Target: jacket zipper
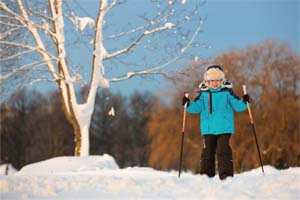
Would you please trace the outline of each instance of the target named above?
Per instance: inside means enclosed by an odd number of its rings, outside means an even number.
[[[212,114],[212,93],[210,92],[209,91],[208,96],[209,100],[208,98],[209,109],[209,113]]]

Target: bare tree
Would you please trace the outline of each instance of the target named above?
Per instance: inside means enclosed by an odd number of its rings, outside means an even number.
[[[26,33],[16,41],[10,41],[1,36],[0,45],[19,47],[21,51],[7,58],[0,58],[3,62],[14,59],[22,61],[21,65],[12,67],[8,70],[1,70],[0,84],[21,73],[30,72],[32,82],[44,80],[50,80],[56,84],[60,94],[64,112],[68,120],[73,126],[76,144],[75,155],[89,155],[89,129],[95,101],[96,93],[98,88],[108,88],[111,82],[116,82],[126,80],[136,76],[156,74],[166,75],[167,67],[173,65],[178,65],[179,59],[193,47],[199,47],[197,36],[201,31],[202,20],[199,11],[200,4],[197,0],[189,2],[172,0],[166,1],[153,0],[142,2],[147,5],[130,11],[133,5],[125,7],[125,3],[137,3],[137,1],[100,0],[97,14],[94,18],[88,17],[78,17],[72,5],[76,5],[85,10],[77,1],[65,0],[49,0],[46,4],[44,1],[10,0],[17,5],[18,9],[12,9],[9,3],[0,2],[1,16],[0,23],[9,35],[17,30],[22,30]],[[91,62],[85,70],[72,62],[69,52],[82,43],[70,43],[71,38],[76,41],[80,38],[86,47],[87,41],[91,41],[91,47]],[[88,87],[88,93],[83,102],[79,102],[76,95],[76,88],[80,83],[85,83]],[[128,13],[128,23],[124,24],[124,19],[115,20],[117,15],[121,17],[122,13]],[[111,78],[106,75],[104,70],[113,70]],[[136,21],[132,21],[133,11],[138,11]],[[87,71],[90,76],[90,80],[84,76]],[[89,26],[95,27],[88,31],[84,30]],[[12,19],[8,24],[5,19]],[[80,35],[75,30],[82,31]],[[74,30],[70,30],[74,23]]]

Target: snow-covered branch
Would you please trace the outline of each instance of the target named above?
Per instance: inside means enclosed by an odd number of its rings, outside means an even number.
[[[134,41],[127,47],[123,49],[122,49],[110,54],[109,53],[105,55],[107,56],[104,57],[104,59],[109,59],[116,56],[123,54],[130,51],[133,47],[137,45],[142,38],[146,35],[145,32],[147,31],[144,32]]]
[[[47,49],[36,47],[22,43],[12,42],[0,40],[0,44],[10,45],[13,46],[22,48],[27,49],[31,51],[35,51],[39,53],[47,55],[47,57],[52,59],[57,57],[55,57],[49,52],[45,50]]]
[[[1,21],[0,20],[0,24],[4,25],[8,27],[14,27],[10,29],[3,33],[1,33],[0,39],[1,39],[15,31],[19,29],[23,28],[27,29],[28,27],[29,26],[40,29],[41,30],[50,35],[52,38],[56,36],[55,35],[49,28],[45,23],[45,25],[41,25],[37,23],[32,24],[28,25],[23,25],[8,23]]]
[[[6,61],[9,60],[15,59],[22,56],[23,55],[36,51],[34,50],[26,50],[28,51],[23,51],[7,57],[5,58],[0,58],[0,62]]]
[[[5,25],[8,26],[22,28],[28,28],[29,26],[33,26],[42,30],[45,32],[46,32],[53,37],[54,35],[54,33],[45,25],[46,23],[44,25],[40,25],[37,23],[32,23],[29,19],[24,7],[23,6],[21,1],[19,1],[19,7],[21,11],[22,15],[22,16],[14,12],[10,9],[3,3],[0,2],[0,7],[9,14],[12,16],[5,15],[1,15],[1,18],[4,18],[16,20],[20,22],[20,24],[10,23],[12,22],[7,23],[1,20],[0,23]],[[47,20],[52,20],[51,18],[47,17]],[[46,17],[44,16],[43,16],[44,18]],[[23,25],[20,25],[21,24]]]
[[[104,38],[105,39],[113,39],[124,36],[125,35],[126,35],[137,32],[138,31],[144,30],[145,28],[145,26],[140,26],[138,27],[137,27],[133,29],[131,29],[127,31],[111,35]]]
[[[134,41],[127,47],[125,48],[110,54],[108,54],[103,58],[105,59],[109,59],[111,58],[130,51],[133,47],[137,45],[144,36],[152,34],[163,31],[167,29],[170,29],[175,25],[171,23],[165,23],[165,25],[154,29],[152,30],[146,30]]]
[[[134,76],[147,75],[160,74],[166,76],[164,77],[168,77],[168,73],[160,71],[163,67],[164,68],[172,63],[173,63],[181,57],[182,56],[178,56],[159,66],[146,69],[146,70],[137,71],[133,72],[128,72],[126,75],[109,79],[110,82],[117,82],[126,80],[132,78]]]
[[[42,18],[50,22],[51,24],[53,21],[53,19],[48,16],[43,14],[39,12],[34,11],[29,5],[27,1],[28,0],[23,1],[25,2],[25,5],[29,12],[37,16],[38,17]]]
[[[107,11],[110,10],[118,4],[122,4],[121,3],[117,3],[117,0],[113,0],[110,4],[109,6],[108,4]]]
[[[4,81],[16,74],[18,72],[31,70],[33,68],[31,67],[36,67],[44,65],[47,65],[47,62],[43,61],[38,61],[28,64],[15,68],[8,73],[4,74],[6,75],[0,74],[0,84]]]
[[[181,50],[181,54],[168,61],[163,64],[156,67],[148,68],[147,70],[143,70],[134,72],[128,72],[126,75],[110,79],[109,81],[112,82],[117,82],[129,79],[133,77],[134,76],[144,75],[161,74],[166,76],[167,78],[168,76],[168,74],[164,72],[161,72],[160,70],[168,66],[178,60],[187,50],[187,49],[191,47],[191,45],[201,30],[202,25],[202,21],[200,20],[198,25],[192,37],[191,38]],[[173,26],[172,24],[168,24],[164,26],[168,28],[169,28]],[[161,29],[157,28],[159,32]]]
[[[156,28],[152,30],[148,30],[144,32],[145,35],[149,35],[154,33],[157,32],[163,31],[169,29],[170,29],[175,25],[171,23],[165,23],[165,25],[161,27]]]
[[[4,32],[1,32],[0,35],[0,40],[4,39],[5,38],[11,34],[12,33],[18,30],[20,28],[16,27],[18,28],[12,28]],[[0,24],[2,24],[1,21]]]
[[[100,3],[96,22],[96,26],[94,40],[94,51],[92,77],[90,86],[87,99],[87,103],[90,105],[94,105],[94,103],[98,87],[108,87],[108,81],[105,79],[104,74],[105,73],[103,63],[103,58],[106,57],[107,52],[104,46],[103,41],[103,34],[102,36],[104,21],[104,17],[107,11],[107,0],[101,0]]]
[[[4,3],[0,3],[1,8],[2,8],[9,13],[15,17],[19,22],[25,26],[28,31],[32,33],[32,35],[36,42],[37,46],[35,47],[28,45],[19,43],[4,41],[0,41],[0,43],[5,44],[16,46],[23,48],[27,48],[27,49],[39,52],[43,58],[44,61],[46,62],[50,72],[51,72],[54,78],[57,79],[56,71],[54,66],[52,62],[52,58],[54,58],[46,49],[36,29],[37,28],[33,26],[33,22],[31,21],[30,20],[23,5],[21,0],[18,0],[18,4],[21,14],[21,16],[20,16],[9,9]]]
[[[130,34],[135,33],[139,31],[145,30],[144,32],[148,33],[147,32],[147,27],[153,26],[158,24],[164,21],[166,21],[171,14],[168,15],[163,17],[156,20],[150,20],[148,24],[131,29],[130,30],[115,34],[105,37],[105,39],[113,39],[124,36]],[[170,25],[173,23],[167,23],[164,25],[168,24],[166,25]]]
[[[126,75],[109,79],[110,82],[118,82],[122,81],[127,80],[135,76],[152,75],[162,75],[168,78],[169,76],[167,72],[157,71],[153,71],[143,70],[145,71],[130,72],[129,71]]]
[[[203,22],[202,20],[199,20],[199,23],[197,28],[193,35],[189,41],[184,48],[181,49],[181,52],[184,53],[187,49],[191,47],[191,45],[194,41],[196,37],[201,31],[202,29],[201,30]]]
[[[12,15],[14,19],[20,22],[21,24],[26,25],[26,19],[13,11],[12,10],[8,8],[6,4],[2,2],[0,2],[0,8],[7,12],[8,14]]]
[[[107,10],[105,9],[107,5],[107,0],[102,0],[99,7],[98,17],[97,15],[95,34],[94,41],[94,53],[95,57],[94,62],[94,66],[101,67],[99,64],[102,60],[104,57],[105,59],[107,53],[104,47],[103,42],[103,38],[102,34],[104,21],[104,17],[106,13]],[[104,73],[104,69],[101,69],[101,72]]]
[[[166,7],[160,12],[156,14],[156,15],[152,20],[148,20],[148,24],[144,25],[146,26],[139,27],[130,31],[124,32],[125,33],[120,33],[109,37],[112,38],[117,36],[121,36],[126,34],[135,32],[138,30],[144,30],[133,42],[126,47],[117,51],[113,53],[107,53],[103,60],[108,59],[115,57],[128,52],[132,49],[137,45],[138,45],[144,36],[149,35],[163,31],[169,29],[170,29],[175,25],[172,23],[167,22],[162,26],[160,26],[154,29],[150,30],[150,27],[158,24],[164,21],[167,21],[169,17],[173,15],[174,10],[172,8],[169,13],[165,15],[162,15],[171,7],[174,2],[170,1]]]

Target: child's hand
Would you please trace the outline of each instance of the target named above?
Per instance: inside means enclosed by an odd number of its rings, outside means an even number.
[[[251,99],[249,95],[247,94],[246,93],[243,97],[243,100],[245,104],[248,103],[252,102],[251,101]]]
[[[184,94],[184,96],[182,100],[182,105],[184,106],[187,102],[187,106],[188,106],[190,102],[189,95],[186,91]]]

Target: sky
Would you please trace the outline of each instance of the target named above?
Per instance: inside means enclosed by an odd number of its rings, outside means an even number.
[[[299,53],[299,25],[300,21],[299,10],[299,0],[245,0],[241,1],[235,0],[208,0],[203,9],[207,16],[207,20],[204,26],[204,30],[203,39],[212,46],[208,51],[203,51],[203,56],[213,56],[217,54],[236,47],[241,48],[247,47],[249,45],[256,44],[267,39],[274,39],[289,43],[295,52]]]
[[[250,45],[258,44],[266,40],[271,39],[288,43],[295,53],[299,55],[300,38],[299,31],[300,18],[299,11],[300,0],[207,0],[200,9],[201,15],[205,20],[201,32],[198,37],[201,42],[205,43],[209,47],[196,49],[191,53],[201,59],[207,59],[212,58],[223,52],[229,51],[234,48],[245,48]],[[135,91],[148,91],[160,95],[168,88],[168,82],[159,76],[145,78],[135,77],[129,80],[110,84],[110,90],[114,93],[119,93],[126,96],[130,95]],[[74,1],[82,7],[78,11],[81,17],[86,16],[96,16],[98,8],[98,0],[88,0],[83,2],[76,0]],[[132,7],[128,8],[126,12],[119,12],[117,17],[121,17],[125,24],[136,18],[127,17],[127,13],[134,12],[135,9],[147,9],[148,8],[144,0],[130,0]],[[79,65],[87,66],[91,65],[85,61],[91,59],[91,52],[81,52],[77,54],[69,54],[70,59],[74,59],[79,61]],[[188,6],[191,2],[200,0],[186,0],[184,5]],[[200,80],[203,76],[199,75]],[[56,89],[56,85],[52,88]]]
[[[202,15],[206,19],[203,25],[203,31],[199,36],[210,48],[202,48],[194,54],[201,58],[211,58],[223,52],[229,51],[234,48],[244,48],[250,45],[254,45],[269,39],[272,39],[288,43],[295,53],[299,55],[300,38],[299,31],[300,18],[299,13],[299,0],[213,0],[207,0],[201,9]],[[126,82],[118,83],[111,86],[112,91],[116,91],[126,95],[131,93],[136,90],[143,91],[145,89],[152,92],[157,92],[163,89],[166,82],[161,78],[155,77],[157,78],[149,79],[134,78]],[[138,4],[142,4],[140,0],[135,0]],[[185,2],[188,4],[189,0]]]

